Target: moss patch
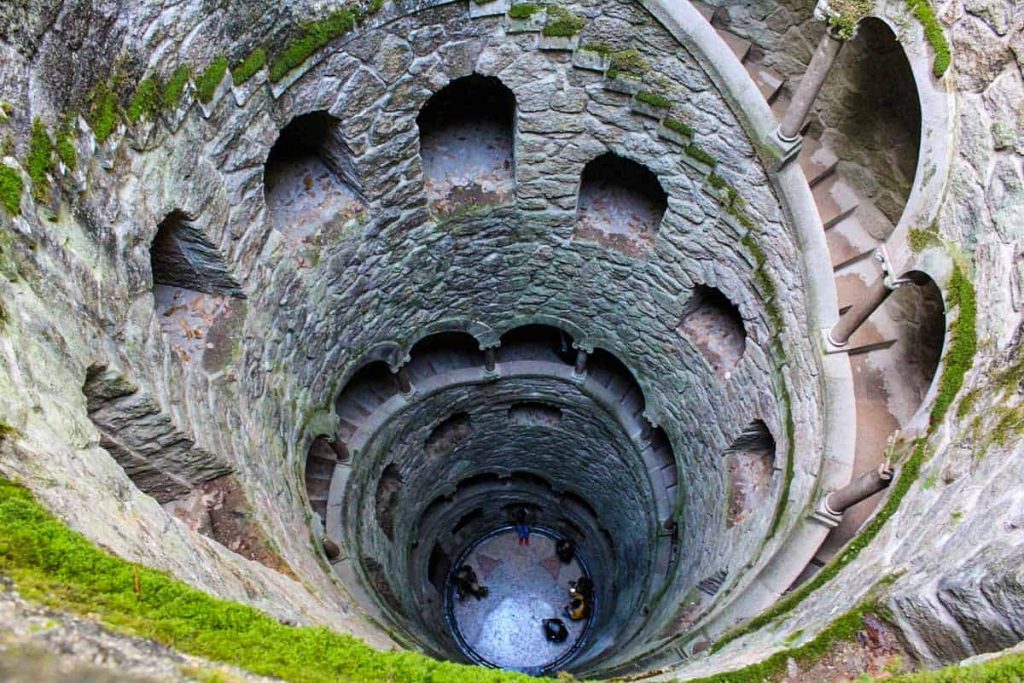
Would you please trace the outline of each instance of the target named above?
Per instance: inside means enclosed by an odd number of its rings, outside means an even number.
[[[841,39],[847,40],[853,37],[858,23],[873,10],[873,0],[830,0],[828,7],[827,23],[835,29]]]
[[[0,479],[0,571],[11,578],[26,597],[52,607],[96,616],[116,631],[155,640],[180,651],[245,668],[254,673],[290,681],[314,682],[343,680],[356,682],[397,681],[527,683],[533,679],[526,676],[437,661],[413,652],[378,652],[353,637],[340,635],[323,628],[291,628],[252,608],[214,598],[165,574],[105,553],[47,513],[24,488]]]
[[[548,7],[546,24],[542,30],[543,35],[549,37],[571,37],[576,35],[581,31],[585,24],[585,20],[581,17],[558,5],[553,5]]]
[[[135,124],[144,118],[152,120],[161,109],[163,102],[161,93],[162,85],[158,77],[153,76],[145,79],[141,82],[133,95],[125,112],[125,116],[131,124]]]
[[[53,144],[45,125],[38,117],[33,123],[28,154],[26,161],[26,169],[33,187],[33,196],[38,200],[45,198],[49,185],[48,175],[54,166]]]
[[[1007,683],[1024,681],[1024,654],[1014,654],[965,667],[954,664],[937,670],[905,674],[877,680],[885,680],[891,683]]]
[[[190,67],[186,65],[182,65],[177,67],[168,79],[167,83],[164,89],[162,107],[173,112],[179,105],[192,72]]]
[[[286,45],[281,53],[270,66],[269,74],[271,82],[278,82],[290,71],[299,66],[315,52],[325,46],[332,40],[345,34],[354,28],[361,14],[357,8],[347,7],[331,14],[326,18],[306,25],[299,34]]]
[[[55,141],[55,148],[58,156],[69,170],[74,171],[77,165],[77,154],[75,133],[73,125],[70,121],[65,121],[57,133]]]
[[[926,39],[932,47],[935,53],[933,64],[933,72],[936,77],[942,77],[949,66],[951,61],[951,50],[941,25],[930,3],[926,0],[907,0],[908,4],[914,15],[923,26]]]
[[[251,79],[266,63],[266,52],[262,47],[258,47],[251,52],[247,57],[232,70],[232,77],[234,85],[239,86]]]
[[[939,383],[938,393],[931,411],[931,431],[939,424],[962,387],[966,373],[972,367],[977,347],[976,312],[976,297],[973,284],[958,264],[954,270],[949,282],[946,300],[946,309],[959,308],[957,320],[950,326],[948,349],[943,357],[943,368]]]
[[[226,56],[219,56],[202,72],[196,80],[196,90],[199,101],[205,104],[211,101],[228,68],[228,61]]]
[[[20,173],[15,169],[0,163],[0,202],[8,213],[12,215],[20,215],[20,202],[22,193],[24,188],[24,184]]]
[[[517,20],[527,20],[542,9],[539,5],[528,3],[511,5],[507,15],[512,19]]]
[[[609,78],[614,78],[620,74],[635,77],[640,77],[649,70],[649,65],[647,61],[638,50],[632,48],[613,52],[609,56],[609,68],[606,74]]]
[[[670,108],[672,103],[669,99],[661,95],[647,91],[641,91],[635,95],[636,100],[656,108]]]
[[[692,138],[694,135],[694,131],[692,127],[685,123],[676,119],[669,117],[667,117],[661,121],[662,125],[671,130],[684,136]]]
[[[117,108],[118,102],[116,94],[109,83],[101,83],[93,92],[90,102],[89,114],[87,118],[96,140],[101,144],[105,142],[113,132],[117,124]]]
[[[928,229],[922,229],[914,228],[909,231],[908,239],[908,243],[911,249],[914,253],[918,253],[932,247],[941,246],[942,244],[941,240],[935,231]]]
[[[696,160],[712,168],[717,167],[717,160],[709,153],[695,143],[691,143],[684,150],[687,155]]]

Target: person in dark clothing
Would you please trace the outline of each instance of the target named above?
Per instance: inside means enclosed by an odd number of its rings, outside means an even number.
[[[563,564],[569,564],[575,556],[575,544],[571,539],[563,538],[557,541],[556,546],[556,555]]]
[[[555,643],[560,643],[565,641],[569,635],[568,630],[562,620],[558,618],[549,618],[543,620],[543,626],[546,639],[550,642]]]
[[[530,534],[529,523],[529,513],[525,506],[521,506],[516,509],[513,517],[519,545],[529,545],[529,538]]]
[[[592,601],[594,589],[593,581],[589,578],[585,576],[581,576],[577,581],[570,583],[570,595],[575,591],[582,595],[583,597],[588,603]]]
[[[468,565],[462,565],[456,572],[453,581],[460,601],[464,600],[467,595],[472,595],[479,600],[487,596],[489,592],[488,588],[479,584],[477,576],[472,568]]]

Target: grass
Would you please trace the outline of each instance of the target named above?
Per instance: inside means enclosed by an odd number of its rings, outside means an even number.
[[[208,103],[212,100],[217,88],[223,79],[228,67],[228,60],[226,56],[219,56],[197,77],[196,82],[197,98],[204,104]]]
[[[13,216],[20,215],[20,202],[24,187],[23,179],[17,170],[4,164],[0,163],[0,202],[8,213]]]
[[[527,20],[542,9],[539,5],[528,3],[511,5],[507,15],[514,20]]]
[[[692,138],[694,135],[694,131],[692,127],[685,123],[676,119],[669,117],[662,120],[662,125],[667,128],[686,137]]]
[[[133,95],[125,112],[125,117],[133,124],[138,123],[142,118],[153,119],[162,107],[162,100],[161,95],[162,85],[158,77],[147,77],[141,82]]]
[[[690,143],[684,150],[687,155],[696,160],[714,169],[717,165],[717,160],[708,152],[694,143]]]
[[[1024,680],[1024,655],[1014,654],[965,667],[954,664],[938,670],[904,674],[882,679],[892,683],[1019,683]]]
[[[240,63],[232,69],[232,78],[235,86],[240,86],[252,78],[259,70],[263,68],[266,62],[266,51],[261,47],[257,47]]]
[[[548,7],[546,24],[542,30],[542,34],[547,37],[571,37],[577,35],[583,28],[585,24],[585,19],[558,5],[553,5]]]
[[[534,680],[522,675],[437,661],[413,652],[378,652],[352,636],[336,634],[324,628],[286,626],[258,610],[236,603],[216,599],[162,573],[104,552],[46,512],[24,488],[0,478],[0,572],[11,578],[25,597],[55,608],[91,615],[116,631],[155,640],[179,651],[244,668],[252,673],[305,683],[334,681],[371,682],[418,681],[436,683],[528,682]]]
[[[191,68],[186,65],[180,65],[174,71],[168,79],[163,94],[163,100],[162,104],[164,109],[172,111],[176,110],[182,98],[185,88],[192,73]]]
[[[87,118],[97,142],[101,144],[107,140],[113,132],[117,124],[117,108],[118,102],[116,93],[109,83],[101,83],[94,89],[90,102],[90,110]]]
[[[873,10],[873,0],[831,0],[828,4],[827,20],[829,25],[834,27],[843,40],[848,40],[853,37],[858,23]]]
[[[927,0],[907,0],[908,4],[914,15],[924,28],[925,38],[932,47],[935,53],[933,61],[933,73],[938,78],[942,77],[951,63],[951,50],[945,34],[932,6]]]
[[[943,367],[938,387],[938,392],[931,411],[931,426],[932,430],[940,423],[962,387],[966,373],[973,365],[977,344],[976,319],[977,315],[975,290],[973,284],[960,266],[956,265],[950,279],[946,300],[947,313],[952,308],[959,308],[957,320],[950,326],[948,349],[943,357]]]
[[[671,100],[661,95],[647,91],[642,91],[636,94],[635,99],[650,106],[657,108],[670,108],[672,104]]]
[[[36,118],[33,122],[30,138],[30,142],[28,154],[26,161],[26,169],[33,187],[33,196],[38,200],[44,199],[49,185],[48,176],[54,165],[53,144],[45,125],[40,119]]]

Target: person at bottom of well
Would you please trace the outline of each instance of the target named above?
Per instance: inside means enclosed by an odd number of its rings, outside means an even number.
[[[487,587],[479,584],[478,578],[474,570],[468,565],[461,565],[453,578],[459,601],[463,601],[467,595],[472,595],[479,600],[487,596],[490,590]]]
[[[560,643],[565,641],[569,635],[568,630],[562,620],[558,618],[548,618],[543,620],[543,627],[546,639],[550,642],[555,643]]]
[[[529,545],[530,528],[528,522],[528,513],[525,507],[519,507],[514,514],[514,522],[519,545]]]
[[[563,615],[574,621],[579,621],[585,619],[589,616],[589,610],[587,601],[581,593],[577,591],[572,591],[569,604],[564,608]]]

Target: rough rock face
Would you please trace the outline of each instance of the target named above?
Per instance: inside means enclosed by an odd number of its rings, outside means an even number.
[[[922,472],[891,521],[851,565],[778,624],[687,665],[682,661],[722,632],[719,605],[764,604],[787,588],[793,576],[772,572],[811,513],[839,455],[827,449],[854,411],[833,387],[834,367],[822,353],[817,301],[834,283],[820,283],[807,269],[809,245],[746,108],[707,53],[681,43],[638,2],[587,2],[573,7],[586,22],[578,42],[638,51],[647,68],[634,85],[581,66],[580,52],[543,48],[536,31],[517,33],[504,15],[473,16],[464,3],[392,3],[272,83],[264,70],[235,85],[229,72],[201,101],[196,80],[219,55],[236,70],[256,46],[269,45],[271,64],[301,27],[338,7],[295,2],[235,2],[219,10],[202,3],[13,3],[0,12],[0,135],[7,165],[26,183],[14,213],[0,208],[5,281],[0,282],[0,416],[12,435],[0,441],[0,474],[23,481],[66,523],[121,555],[160,568],[219,596],[241,600],[298,623],[321,623],[385,647],[392,642],[362,611],[381,616],[373,600],[357,603],[361,581],[328,563],[302,475],[313,438],[339,434],[336,395],[366,362],[384,360],[396,371],[430,332],[459,329],[490,349],[519,325],[546,324],[570,330],[580,350],[605,349],[623,360],[644,393],[643,418],[665,430],[684,480],[670,506],[681,533],[682,558],[666,567],[647,557],[640,573],[668,572],[661,599],[633,605],[650,620],[629,625],[637,639],[614,665],[628,669],[639,652],[685,676],[733,667],[813,634],[889,576],[883,595],[912,654],[931,665],[1005,647],[1024,637],[1020,584],[1021,530],[1020,387],[1003,381],[1020,352],[1024,264],[1024,95],[1020,44],[1024,20],[1010,2],[951,1],[938,7],[956,56],[948,75],[916,87],[933,94],[955,89],[956,117],[945,127],[947,156],[917,152],[913,117],[892,117],[893,144],[856,134],[857,109],[844,104],[844,85],[862,83],[872,52],[852,50],[815,114],[825,133],[855,151],[847,172],[896,224],[905,205],[932,207],[937,233],[912,263],[944,285],[955,262],[976,285],[980,353],[953,410],[931,431]],[[380,599],[411,610],[413,595],[381,578],[410,557],[390,543],[413,528],[424,505],[458,482],[449,462],[500,466],[519,457],[457,424],[427,452],[422,446],[451,403],[469,416],[475,430],[506,419],[511,406],[534,393],[583,406],[574,391],[525,380],[483,400],[461,388],[410,410],[405,433],[391,422],[350,464],[362,491],[378,492],[388,456],[428,473],[405,509],[398,475],[359,509],[367,542],[345,537],[341,561],[357,561]],[[514,94],[514,196],[453,190],[439,202],[422,163],[417,112],[449,82],[474,73],[495,77]],[[669,196],[656,235],[630,241],[577,227],[579,186],[586,163],[607,152],[642,163]],[[766,62],[796,77],[821,33],[806,5],[757,2],[729,9],[729,23],[772,51]],[[242,556],[248,540],[212,542],[217,522],[201,486],[232,472],[252,518],[267,546]],[[325,112],[329,133],[312,156],[283,164],[269,193],[265,170],[281,130],[311,112]],[[530,434],[517,445],[552,452],[569,448],[561,420],[594,445],[603,433],[586,434],[582,417],[519,408],[513,424]],[[29,182],[30,129],[37,118],[56,136],[70,130],[78,164],[53,163],[47,181]],[[663,91],[707,161],[621,89]],[[640,467],[636,488],[599,506],[625,520],[654,500]],[[686,326],[698,292],[714,288],[729,315]],[[753,423],[759,425],[756,472],[741,474],[733,456]],[[593,447],[587,483],[612,488],[611,453]],[[142,80],[155,77],[165,104],[149,111],[133,96]],[[98,131],[105,88],[120,114],[108,137]],[[906,29],[911,67],[927,51],[918,27]],[[573,484],[555,463],[537,460],[559,487]],[[177,99],[165,95],[184,65],[192,73]],[[153,285],[192,292],[168,300]],[[775,444],[776,461],[764,465],[766,443]],[[336,207],[316,189],[347,197]]]

